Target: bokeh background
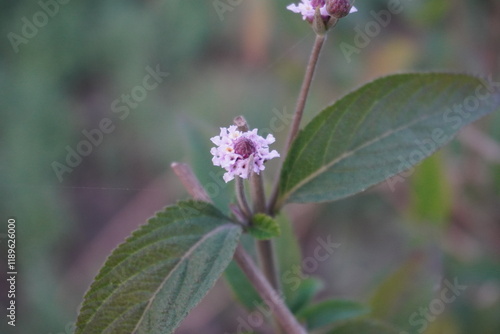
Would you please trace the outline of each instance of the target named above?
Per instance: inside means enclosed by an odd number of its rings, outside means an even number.
[[[16,328],[8,327],[2,311],[0,333],[69,333],[84,293],[110,251],[157,210],[188,196],[168,166],[173,161],[190,162],[203,183],[219,190],[216,200],[221,205],[231,198],[231,189],[220,183],[221,170],[210,166],[209,138],[242,113],[253,127],[271,130],[278,139],[275,148],[282,148],[314,35],[300,17],[284,9],[290,0],[194,1],[68,1],[44,22],[39,13],[44,7],[33,1],[20,0],[0,2],[0,241],[1,255],[0,306],[4,311],[7,304],[5,278],[7,217],[17,218],[18,311]],[[291,206],[288,211],[305,256],[310,256],[319,236],[330,236],[341,245],[334,255],[309,274],[325,281],[317,300],[332,296],[374,304],[374,314],[414,334],[422,328],[410,323],[408,318],[439,295],[443,278],[467,285],[466,291],[427,324],[425,333],[500,333],[500,116],[499,112],[469,127],[453,142],[393,189],[385,183],[360,195],[326,205]],[[305,116],[305,122],[338,97],[374,77],[395,72],[444,70],[477,74],[500,79],[500,2],[496,0],[401,0],[402,11],[348,59],[339,47],[343,42],[355,46],[355,35],[375,19],[371,11],[387,10],[388,0],[357,1],[358,13],[342,20],[330,35],[319,64]],[[233,333],[246,310],[234,304],[232,293],[223,279],[183,323],[178,333]],[[78,164],[58,177],[53,162],[64,164],[69,151],[86,139],[82,131],[97,129],[102,119],[110,119],[114,127]],[[148,69],[158,67],[169,75],[124,117],[124,112],[113,112],[113,104],[141,85]],[[22,37],[27,21],[39,23],[36,33],[25,28],[29,38]],[[271,162],[266,178],[273,180],[278,163]],[[13,43],[12,32],[25,39]]]

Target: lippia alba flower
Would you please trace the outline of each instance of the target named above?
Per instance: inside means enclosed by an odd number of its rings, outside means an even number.
[[[293,12],[302,14],[303,20],[306,20],[311,23],[313,22],[316,8],[319,8],[321,16],[325,22],[329,20],[330,17],[340,18],[345,16],[350,13],[357,12],[357,9],[347,0],[302,0],[298,5],[294,4],[290,4],[287,9]]]
[[[219,166],[228,171],[224,174],[223,178],[226,183],[233,180],[236,175],[245,179],[249,176],[251,171],[258,174],[265,169],[264,163],[269,160],[280,156],[276,149],[270,152],[268,146],[275,141],[274,135],[270,134],[265,138],[257,134],[257,129],[250,131],[243,132],[237,130],[237,126],[232,125],[227,128],[221,128],[220,135],[211,138],[211,141],[218,147],[213,147],[210,152],[213,156],[212,161],[215,166]],[[253,166],[249,165],[253,162]]]

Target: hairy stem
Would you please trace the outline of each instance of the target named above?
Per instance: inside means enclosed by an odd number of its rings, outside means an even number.
[[[194,199],[207,202],[211,202],[211,199],[208,195],[188,164],[182,163],[172,162],[171,167],[177,176],[183,184],[185,188],[188,192]]]
[[[251,196],[253,203],[253,209],[255,213],[266,213],[265,195],[263,181],[262,176],[262,172],[259,174],[253,172],[253,169],[250,176],[251,190]]]
[[[307,67],[297,102],[294,116],[291,128],[290,129],[285,146],[283,160],[284,162],[289,149],[299,130],[300,125],[304,110],[311,84],[322,47],[324,44],[326,37],[325,35],[316,35],[316,37]],[[275,208],[279,192],[279,178],[277,178],[274,185],[267,209],[269,214],[274,215],[279,208]]]
[[[236,197],[239,207],[241,211],[246,217],[247,219],[251,218],[252,214],[252,210],[251,210],[246,197],[243,180],[240,176],[235,176]]]
[[[272,311],[277,322],[280,324],[287,334],[306,334],[306,332],[287,307],[282,299],[279,295],[272,287],[263,275],[251,258],[240,245],[237,247],[234,258],[242,270],[256,289],[256,290],[264,301]]]
[[[280,285],[276,263],[274,248],[272,240],[257,240],[257,246],[259,258],[260,263],[264,274],[273,288],[278,291],[280,291]]]

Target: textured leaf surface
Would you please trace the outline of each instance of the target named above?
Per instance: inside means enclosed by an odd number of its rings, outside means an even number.
[[[285,161],[280,180],[280,194],[278,208],[286,202],[321,202],[339,199],[361,192],[367,188],[406,170],[417,164],[452,139],[459,129],[485,115],[500,108],[500,94],[479,78],[458,74],[430,74],[402,74],[385,77],[372,82],[349,94],[324,110],[303,129],[295,140]],[[387,181],[391,187],[405,179],[398,175]]]
[[[232,258],[241,230],[239,226],[232,223],[212,205],[206,203],[190,201],[181,203],[158,213],[115,250],[105,263],[85,297],[77,322],[77,333],[172,333],[188,313],[205,295],[222,273]]]
[[[249,234],[256,238],[260,240],[265,240],[280,236],[281,233],[280,226],[276,220],[270,216],[265,214],[259,213],[252,217],[252,223],[248,229]]]
[[[347,320],[364,315],[369,313],[369,308],[366,306],[353,301],[343,300],[328,300],[317,304],[309,306],[297,314],[297,317],[301,320],[305,320],[308,329],[311,330],[333,324],[334,322]]]

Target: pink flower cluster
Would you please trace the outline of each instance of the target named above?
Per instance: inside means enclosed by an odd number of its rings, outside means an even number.
[[[221,128],[220,135],[211,138],[211,141],[218,147],[213,147],[210,152],[213,156],[212,161],[215,166],[220,166],[228,171],[224,174],[223,178],[226,183],[232,180],[237,176],[247,179],[252,169],[256,174],[265,169],[264,163],[269,160],[280,156],[276,149],[270,152],[268,146],[275,141],[274,136],[270,134],[265,138],[257,134],[257,129],[245,132],[238,131],[236,126],[233,125],[228,128]],[[253,156],[253,166],[249,165]]]

